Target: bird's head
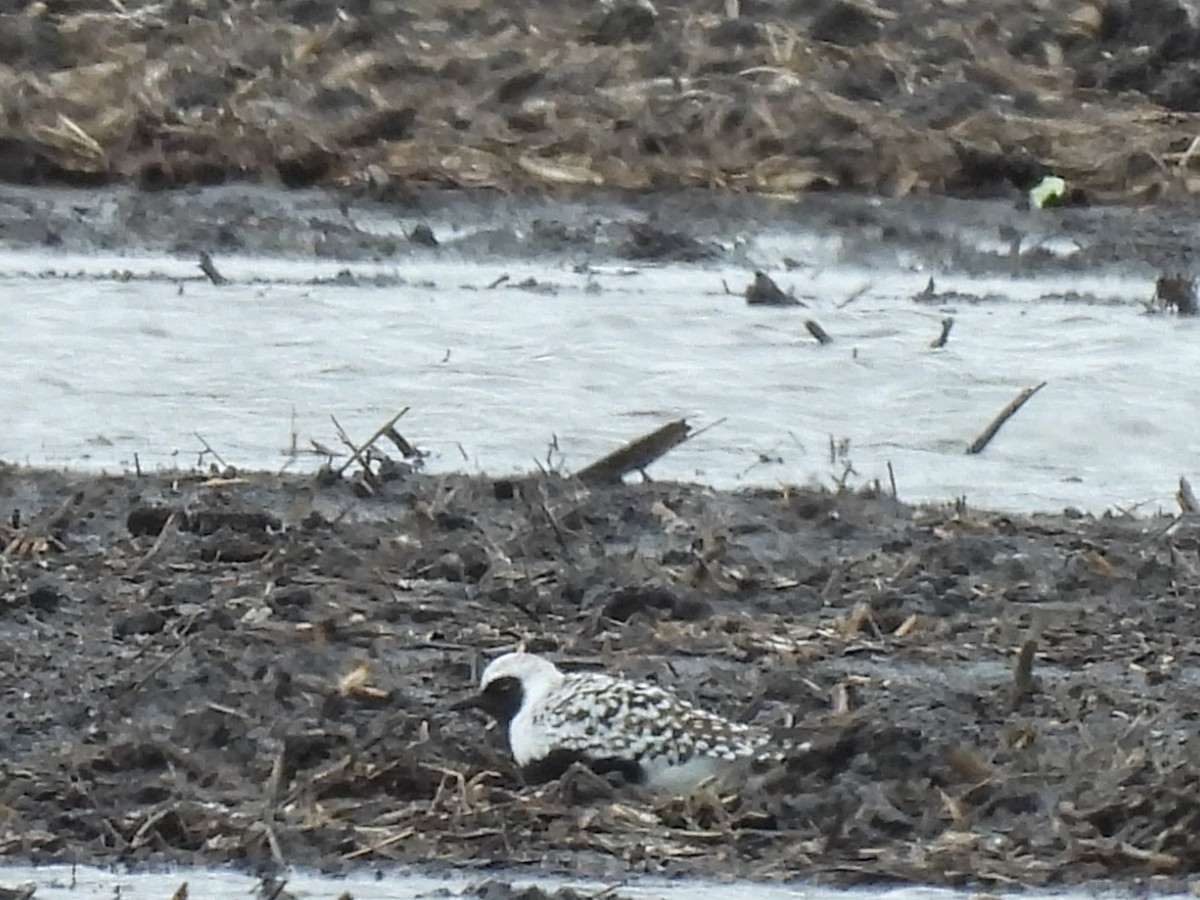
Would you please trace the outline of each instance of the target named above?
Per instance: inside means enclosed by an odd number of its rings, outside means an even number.
[[[522,651],[505,654],[491,661],[481,674],[479,692],[454,705],[455,709],[476,708],[482,709],[502,724],[508,724],[526,702],[532,702],[544,696],[562,683],[564,676],[554,663],[540,656]]]

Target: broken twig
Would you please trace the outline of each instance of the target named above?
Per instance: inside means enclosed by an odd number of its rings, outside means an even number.
[[[409,411],[410,407],[406,406],[391,418],[372,435],[370,439],[360,446],[355,446],[348,438],[343,436],[343,440],[352,451],[351,457],[347,460],[334,473],[340,478],[353,462],[358,461],[363,468],[369,472],[369,465],[364,455],[378,439],[392,430],[396,422]],[[341,428],[334,418],[334,422],[341,432]]]
[[[1010,699],[1010,711],[1015,711],[1026,697],[1032,693],[1034,685],[1033,676],[1033,665],[1036,646],[1036,641],[1029,639],[1023,644],[1014,665],[1012,687]]]
[[[874,287],[873,282],[866,282],[853,291],[841,302],[837,305],[836,309],[843,309],[864,295]]]
[[[223,469],[227,470],[231,468],[220,455],[207,441],[199,432],[194,432],[194,434],[204,447],[204,451],[200,454],[197,465],[202,463],[204,455],[209,454],[217,461]]]
[[[815,320],[810,319],[805,321],[805,326],[811,335],[822,345],[826,345],[834,341],[828,334]]]
[[[163,548],[177,534],[180,517],[179,511],[172,511],[167,518],[155,541],[147,552],[132,565],[127,574],[131,576],[138,572],[161,552]]]
[[[400,434],[394,427],[390,427],[383,433],[396,447],[401,453],[404,459],[422,458],[424,454]]]
[[[939,349],[945,346],[947,342],[955,320],[952,316],[942,319],[941,326],[941,334],[930,343],[930,347],[934,349]]]
[[[1005,423],[1030,399],[1048,383],[1042,382],[1035,386],[1022,390],[995,418],[973,442],[967,448],[967,454],[978,454],[986,447]]]
[[[689,439],[691,428],[683,418],[669,423],[619,448],[576,473],[577,478],[588,485],[610,485],[620,483],[626,473],[643,470],[675,447]]]
[[[209,253],[205,251],[201,251],[199,255],[199,267],[212,284],[220,286],[230,284],[229,279],[222,275],[217,269]]]
[[[1181,476],[1179,480],[1179,485],[1176,495],[1176,499],[1180,506],[1183,514],[1194,514],[1200,511],[1200,505],[1191,485],[1185,477]]]

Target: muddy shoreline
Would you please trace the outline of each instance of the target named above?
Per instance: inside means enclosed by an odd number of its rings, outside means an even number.
[[[62,255],[169,255],[195,260],[205,251],[219,263],[226,257],[277,257],[352,263],[382,263],[443,259],[544,261],[552,265],[677,264],[799,271],[836,263],[871,270],[1036,278],[1073,273],[1145,276],[1148,300],[1158,274],[1193,272],[1200,227],[1191,203],[1161,203],[1149,208],[1100,207],[1022,210],[1010,200],[964,200],[926,195],[889,199],[854,193],[811,194],[794,201],[697,190],[644,194],[590,191],[570,196],[428,189],[403,205],[320,190],[294,191],[237,186],[162,192],[116,187],[99,190],[0,187],[0,245],[45,256],[32,272],[39,277],[71,276],[55,267]],[[811,240],[835,242],[813,254],[805,248]],[[780,258],[781,238],[794,241],[796,249]],[[132,277],[116,269],[112,277]]]
[[[0,560],[2,851],[10,860],[232,864],[268,871],[285,863],[332,869],[394,862],[441,868],[507,866],[607,878],[631,873],[1001,886],[1091,883],[1182,890],[1200,868],[1194,849],[1200,790],[1193,776],[1200,630],[1196,532],[1187,522],[1068,514],[1001,515],[954,507],[911,507],[872,493],[808,490],[726,492],[672,483],[589,489],[557,475],[498,480],[393,471],[373,497],[338,479],[245,472],[105,476],[0,467]],[[769,791],[661,802],[583,775],[538,788],[523,787],[495,731],[444,706],[469,689],[474,666],[520,640],[569,664],[601,667],[664,683],[707,706],[814,742],[814,750],[789,762]]]

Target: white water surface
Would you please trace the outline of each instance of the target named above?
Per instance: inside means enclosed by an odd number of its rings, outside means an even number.
[[[184,881],[187,885],[190,900],[239,900],[258,896],[259,879],[224,869],[181,868],[165,872],[140,872],[61,865],[34,867],[0,865],[0,887],[36,886],[35,900],[113,900],[168,900]],[[973,895],[948,889],[916,887],[840,890],[813,886],[739,882],[671,881],[639,878],[617,883],[568,879],[507,878],[498,873],[490,877],[519,886],[537,885],[547,892],[570,886],[582,896],[626,898],[630,900],[859,900],[960,900],[974,896],[999,897],[1004,894]],[[286,874],[286,891],[299,900],[333,900],[347,893],[355,900],[427,900],[479,896],[471,890],[489,879],[451,875],[439,878],[402,871],[380,871],[337,878],[299,870]],[[1135,896],[1128,893],[1092,890],[1068,892],[1024,891],[1010,895],[1025,900],[1081,900],[1094,897],[1121,898]]]
[[[812,268],[771,274],[810,308],[752,309],[739,294],[753,274],[734,267],[609,266],[582,273],[559,261],[423,259],[388,265],[222,258],[219,266],[235,283],[218,287],[198,280],[192,259],[0,254],[0,458],[17,463],[115,470],[196,465],[205,440],[226,462],[242,468],[316,468],[318,458],[286,456],[292,437],[338,447],[332,415],[359,441],[403,407],[412,407],[398,428],[430,455],[429,468],[503,473],[529,471],[556,441],[552,462],[570,471],[675,417],[712,428],[655,463],[650,475],[726,487],[822,482],[843,474],[843,461],[830,461],[830,439],[849,439],[850,484],[889,479],[889,461],[902,500],[940,502],[963,496],[974,506],[1015,511],[1171,507],[1178,477],[1198,475],[1200,322],[1145,314],[1142,303],[1154,287],[1143,280],[937,276],[936,288],[987,298],[931,304],[913,302],[930,277],[924,270],[861,271],[838,265],[834,247],[775,233],[765,256],[802,246]],[[1049,384],[1003,428],[984,454],[967,456],[964,448],[1018,391],[1045,380]],[[305,283],[344,270],[360,277],[357,285]],[[956,322],[945,349],[928,347],[949,314]],[[819,347],[804,328],[812,317],[836,340]],[[403,281],[379,287],[362,280],[377,274]],[[1086,293],[1088,302],[1060,299],[1070,292]]]

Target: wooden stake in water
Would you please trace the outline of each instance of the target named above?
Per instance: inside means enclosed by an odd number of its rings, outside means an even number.
[[[929,344],[932,349],[939,349],[944,347],[947,342],[952,328],[955,321],[953,317],[947,317],[942,320],[940,335]]]
[[[969,446],[966,450],[967,454],[978,454],[986,447],[1005,423],[1030,399],[1048,383],[1043,382],[1033,387],[1024,389],[1010,402]]]

